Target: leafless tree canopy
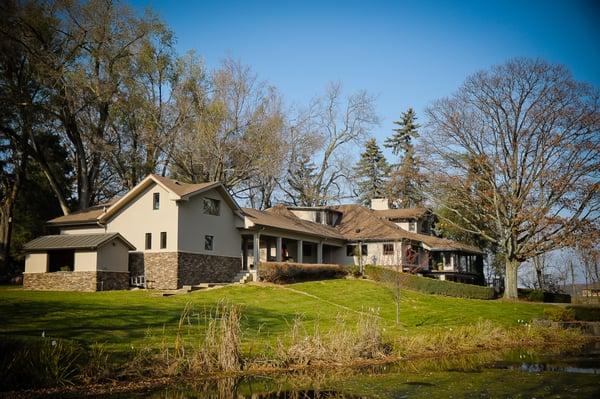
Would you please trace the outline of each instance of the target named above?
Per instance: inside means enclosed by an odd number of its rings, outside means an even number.
[[[294,205],[316,206],[339,201],[347,195],[347,185],[352,173],[352,166],[349,160],[349,145],[362,143],[379,121],[375,111],[375,99],[365,91],[359,91],[344,97],[340,82],[330,84],[323,96],[315,98],[307,109],[301,112],[297,119],[297,123],[291,126],[293,141],[297,146],[291,149],[288,170],[289,175],[286,183],[281,186]]]
[[[479,72],[470,77],[454,95],[435,102],[427,111],[428,131],[423,139],[425,158],[433,182],[428,193],[432,201],[456,214],[461,229],[483,236],[499,248],[507,260],[507,296],[516,296],[516,271],[520,263],[551,250],[569,245],[580,237],[597,238],[599,212],[600,112],[599,90],[575,81],[564,67],[537,60],[516,59],[486,71]]]

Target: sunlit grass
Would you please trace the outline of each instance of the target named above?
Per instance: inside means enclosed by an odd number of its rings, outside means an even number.
[[[257,351],[271,345],[288,332],[293,321],[300,316],[307,327],[317,325],[325,331],[334,326],[337,316],[342,315],[351,321],[368,308],[377,309],[388,334],[419,334],[434,328],[474,324],[481,320],[490,320],[498,325],[509,326],[518,324],[518,320],[529,320],[543,315],[544,305],[463,299],[430,295],[406,290],[402,291],[401,324],[396,327],[394,298],[388,288],[382,284],[361,280],[329,280],[280,286],[253,284],[231,286],[164,298],[154,291],[119,291],[92,293],[54,292],[38,292],[0,287],[0,334],[13,337],[55,337],[75,340],[85,345],[101,343],[114,354],[129,352],[132,346],[157,345],[166,337],[170,342],[175,335],[180,316],[186,304],[190,303],[190,318],[201,328],[194,328],[194,334],[201,334],[205,317],[222,301],[241,306],[242,348],[246,351]]]

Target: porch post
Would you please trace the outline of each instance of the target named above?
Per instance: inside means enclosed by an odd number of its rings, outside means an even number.
[[[276,260],[277,262],[281,262],[282,260],[282,239],[281,237],[277,237],[276,240]]]
[[[302,240],[298,240],[297,243],[297,260],[295,260],[299,263],[303,263],[303,242]]]
[[[259,272],[258,271],[258,269],[260,261],[260,233],[256,232],[253,237],[253,255],[254,259],[253,262],[255,271]]]
[[[323,262],[323,243],[321,242],[320,241],[317,245],[317,264],[322,264]]]
[[[454,263],[455,254],[451,253],[450,258],[450,266],[453,271],[454,269],[454,265],[455,261]]]

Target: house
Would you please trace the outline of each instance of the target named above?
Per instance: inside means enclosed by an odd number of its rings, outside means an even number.
[[[261,262],[276,262],[401,265],[403,269],[442,279],[475,283],[483,282],[483,253],[476,248],[430,235],[432,215],[428,209],[388,209],[386,200],[378,199],[373,201],[372,209],[359,205],[344,205],[317,207],[297,207],[278,205],[263,211],[239,206],[222,184],[217,182],[196,184],[189,184],[150,174],[125,195],[110,202],[51,220],[47,225],[59,231],[58,235],[41,237],[24,246],[27,253],[24,277],[24,288],[34,289],[95,290],[126,288],[133,282],[141,282],[146,288],[173,289],[205,283],[231,282],[245,274],[256,279]],[[105,248],[109,245],[120,248],[111,265]],[[95,273],[95,282],[85,285],[80,282],[89,277],[89,273]],[[123,264],[127,252],[127,269]]]

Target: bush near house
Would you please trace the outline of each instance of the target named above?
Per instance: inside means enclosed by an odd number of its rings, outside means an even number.
[[[533,302],[558,303],[571,303],[571,296],[567,294],[555,293],[550,292],[541,290],[533,289],[519,289],[518,292],[519,299],[521,299]]]
[[[399,276],[402,287],[431,294],[435,294],[456,297],[478,299],[495,299],[494,288],[439,280],[433,278],[423,277],[401,272],[399,273],[392,269],[385,267],[368,265],[364,267],[366,275],[375,281],[388,282],[393,282]]]
[[[339,265],[329,264],[305,264],[286,262],[261,262],[259,270],[259,280],[280,284],[292,283],[296,282],[318,280],[346,277],[348,272],[345,268]]]

